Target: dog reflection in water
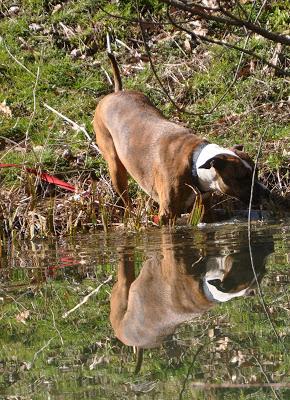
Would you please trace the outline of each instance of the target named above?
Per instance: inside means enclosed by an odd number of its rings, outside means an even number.
[[[200,251],[188,245],[181,246],[176,243],[176,236],[165,231],[162,234],[161,254],[152,257],[145,261],[137,278],[136,277],[133,257],[127,252],[121,252],[118,266],[117,281],[112,290],[110,320],[116,336],[120,341],[129,346],[135,346],[139,349],[158,347],[182,323],[192,319],[219,303],[238,297],[252,294],[256,281],[253,273],[247,241],[234,240],[241,243],[239,247],[232,250],[227,247],[227,255],[214,255],[212,247],[210,253],[201,257]],[[252,248],[253,262],[259,282],[265,271],[265,260],[268,255],[273,252],[273,243],[260,243],[253,240]]]

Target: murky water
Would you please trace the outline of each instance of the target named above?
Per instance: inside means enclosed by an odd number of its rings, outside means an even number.
[[[137,233],[114,232],[106,235],[102,233],[58,240],[37,240],[33,242],[3,243],[0,268],[0,399],[123,399],[140,397],[147,399],[290,399],[289,292],[290,221],[277,224],[255,222],[252,226],[250,247],[246,223],[208,225],[201,228],[152,229]]]

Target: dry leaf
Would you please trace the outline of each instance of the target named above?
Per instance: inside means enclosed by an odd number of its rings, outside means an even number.
[[[52,14],[54,14],[62,8],[62,4],[56,4],[53,9]]]
[[[16,320],[19,322],[23,322],[21,323],[26,324],[26,321],[30,314],[30,311],[28,310],[26,310],[20,313],[16,316]]]
[[[0,113],[2,113],[9,117],[12,117],[12,113],[10,108],[6,105],[6,101],[5,100],[1,103],[0,104]]]
[[[17,6],[11,6],[8,11],[8,13],[10,16],[14,16],[18,14],[20,10],[21,9]]]

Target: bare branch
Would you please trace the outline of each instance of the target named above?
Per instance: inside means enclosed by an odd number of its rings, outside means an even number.
[[[203,35],[196,34],[196,33],[176,23],[176,22],[168,12],[168,17],[173,25],[180,30],[181,30],[187,33],[192,36],[193,36],[194,39],[198,38],[199,40],[214,44],[222,45],[223,46],[234,49],[240,52],[244,53],[253,57],[259,60],[263,63],[274,69],[280,73],[281,75],[290,76],[290,72],[286,71],[285,70],[280,68],[276,65],[270,62],[264,58],[260,56],[254,52],[245,48],[231,44],[227,42],[215,39],[213,39],[207,36]]]
[[[175,7],[181,10],[188,12],[193,15],[197,15],[203,19],[213,21],[232,26],[244,27],[251,31],[260,35],[274,42],[283,44],[290,45],[290,37],[269,31],[251,22],[246,20],[242,20],[238,18],[228,11],[221,7],[219,10],[220,12],[229,17],[230,18],[226,18],[211,14],[207,13],[205,7],[193,3],[191,6],[185,4],[179,0],[160,0],[167,4]]]
[[[144,45],[145,50],[147,54],[152,71],[155,77],[163,91],[166,96],[176,109],[178,112],[182,113],[182,112],[193,115],[203,115],[205,114],[193,113],[187,111],[183,108],[179,107],[169,94],[158,75],[152,59],[150,50],[146,40],[144,27],[142,22],[140,13],[139,8],[138,0],[136,0],[136,6],[138,14],[138,20]]]
[[[52,107],[45,103],[43,103],[44,107],[46,108],[57,115],[63,119],[67,122],[70,123],[73,128],[74,129],[83,132],[83,133],[89,142],[90,145],[99,155],[100,151],[98,147],[95,143],[92,143],[92,139],[86,130],[85,127],[80,125],[63,114]]]

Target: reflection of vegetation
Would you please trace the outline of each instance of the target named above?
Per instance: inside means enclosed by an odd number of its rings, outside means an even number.
[[[141,375],[134,377],[134,356],[131,348],[123,346],[115,339],[108,320],[110,283],[102,287],[99,293],[67,318],[63,320],[62,315],[77,304],[115,270],[116,251],[110,247],[115,244],[114,237],[102,238],[98,236],[64,243],[58,249],[54,243],[47,243],[47,248],[36,242],[34,249],[28,244],[23,244],[22,249],[15,243],[9,268],[4,264],[0,270],[2,307],[0,313],[0,396],[15,395],[42,399],[47,398],[47,391],[53,397],[70,393],[69,398],[76,397],[92,399],[99,398],[135,398],[136,393],[140,393],[145,399],[154,398],[176,399],[182,389],[185,378],[191,367],[190,375],[186,384],[183,399],[246,399],[247,394],[258,400],[275,398],[271,389],[212,389],[196,388],[191,385],[196,382],[221,383],[258,383],[270,381],[285,382],[290,365],[289,357],[275,338],[270,325],[264,313],[258,297],[235,300],[218,307],[191,322],[180,327],[172,339],[164,344],[162,348],[145,351]],[[287,266],[288,238],[285,233],[285,238],[277,241],[275,255],[271,256],[267,265],[268,272],[262,285],[271,316],[284,343],[286,339],[288,300],[287,277],[285,273]],[[128,249],[139,265],[144,257],[143,245],[155,250],[158,245],[158,236],[134,236]],[[286,400],[288,391],[281,389],[277,393]],[[205,345],[192,365],[197,349]],[[204,234],[199,231],[200,237],[191,236],[200,243]],[[124,242],[116,235],[118,247]]]

